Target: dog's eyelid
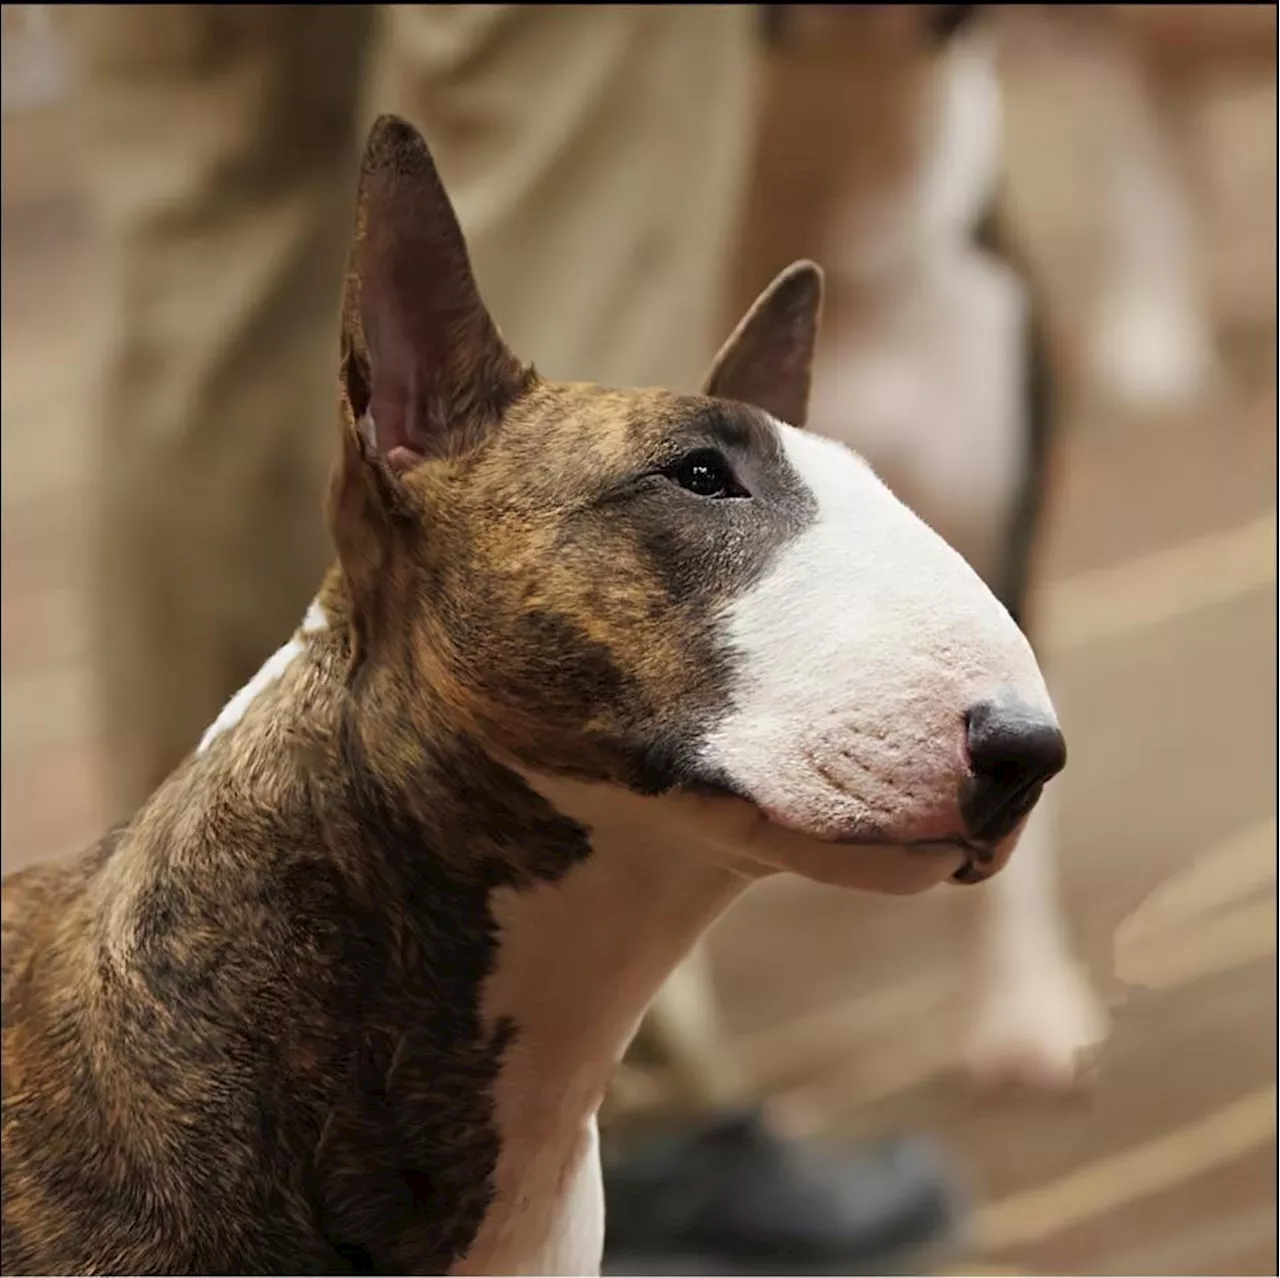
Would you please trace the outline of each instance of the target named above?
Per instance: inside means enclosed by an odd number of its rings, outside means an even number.
[[[695,424],[698,432],[710,445],[728,454],[749,454],[759,449],[765,436],[772,432],[761,429],[756,419],[761,415],[749,407],[724,401],[715,403],[699,416]]]

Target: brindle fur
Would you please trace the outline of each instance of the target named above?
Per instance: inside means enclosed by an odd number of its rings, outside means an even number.
[[[319,595],[329,625],[300,636],[301,654],[250,706],[238,726],[186,760],[128,824],[73,861],[16,873],[3,883],[3,1270],[12,1273],[443,1272],[466,1251],[485,1216],[498,1147],[490,1093],[516,1023],[484,1024],[479,997],[497,946],[488,895],[497,887],[554,879],[591,852],[583,831],[549,807],[507,765],[523,762],[654,791],[701,780],[691,762],[699,728],[727,700],[732,657],[713,638],[717,613],[810,518],[806,499],[762,410],[803,412],[803,395],[771,404],[766,383],[746,387],[760,408],[739,404],[735,378],[777,365],[808,376],[821,280],[812,266],[786,274],[722,354],[703,397],[546,383],[509,354],[476,294],[458,227],[421,138],[400,121],[376,124],[364,165],[344,313],[341,443],[329,508],[339,561]],[[696,501],[656,473],[700,443],[716,443],[762,496],[749,538],[742,503]]]

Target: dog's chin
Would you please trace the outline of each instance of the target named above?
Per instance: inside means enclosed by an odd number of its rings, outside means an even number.
[[[782,824],[747,797],[713,786],[698,786],[693,794],[717,840],[754,863],[762,873],[792,873],[828,885],[894,895],[912,895],[946,882],[977,883],[988,877],[979,849],[969,847],[962,839],[893,840],[855,835],[841,838],[810,832],[791,824]]]
[[[794,873],[823,884],[891,895],[913,895],[948,881],[971,882],[973,862],[964,849],[950,843],[924,843],[870,842],[858,840],[833,841],[782,827],[764,817],[761,831],[751,853],[778,871]]]

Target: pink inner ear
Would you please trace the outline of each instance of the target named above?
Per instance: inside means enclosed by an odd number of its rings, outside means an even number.
[[[385,459],[390,468],[397,473],[402,473],[415,467],[423,461],[424,454],[417,450],[405,445],[395,445],[386,452]]]

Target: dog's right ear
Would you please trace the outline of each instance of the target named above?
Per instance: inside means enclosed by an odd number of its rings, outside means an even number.
[[[807,417],[812,367],[821,315],[824,281],[821,269],[812,261],[797,261],[780,273],[755,302],[717,355],[702,388],[705,395],[735,400],[760,408],[779,420],[802,429]]]
[[[533,373],[509,351],[479,294],[460,227],[424,138],[403,119],[383,115],[373,125],[362,160],[353,240],[343,295],[340,387],[343,442],[330,493],[330,522],[348,577],[375,569],[384,550],[382,533],[405,502],[398,475],[429,459],[459,455],[481,441],[513,399],[529,385]]]

